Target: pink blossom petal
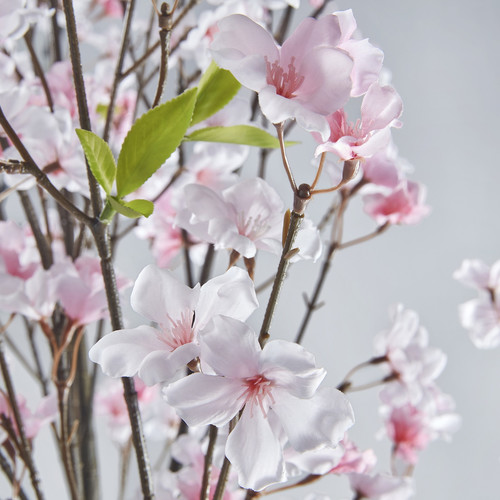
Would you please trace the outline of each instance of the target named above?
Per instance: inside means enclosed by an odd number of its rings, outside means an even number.
[[[490,278],[490,270],[489,266],[479,259],[465,259],[462,263],[460,268],[454,272],[453,277],[466,285],[476,288],[485,289],[489,286]]]
[[[298,64],[307,59],[314,48],[320,46],[329,46],[333,47],[337,46],[341,39],[341,33],[339,19],[333,15],[328,15],[319,19],[309,18],[304,19],[290,36],[283,44],[281,51],[281,61],[283,66],[286,67],[293,57],[295,58]]]
[[[159,324],[169,324],[170,321],[167,316],[167,311],[193,311],[197,302],[199,294],[199,285],[192,289],[175,278],[169,271],[161,270],[151,264],[144,268],[139,275],[135,283],[131,296],[131,304],[135,311],[147,318]]]
[[[201,329],[213,317],[220,314],[243,321],[245,321],[258,306],[258,302],[256,297],[253,283],[246,272],[237,267],[233,267],[223,274],[210,280],[201,287],[198,303],[196,307],[195,327]]]
[[[351,74],[353,84],[351,94],[354,98],[363,95],[372,83],[378,80],[382,67],[384,55],[382,51],[371,44],[368,39],[360,40],[355,40],[351,39],[341,44],[341,48],[345,50],[352,58],[354,62],[353,68]]]
[[[297,344],[281,340],[276,340],[267,343],[262,352],[262,371],[266,377],[285,389],[295,397],[308,398],[314,394],[326,374],[324,369],[316,367],[315,359],[313,355]]]
[[[97,342],[89,351],[89,356],[92,361],[99,364],[104,372],[109,376],[114,377],[134,376],[138,371],[145,357],[152,352],[160,350],[166,350],[166,345],[162,341],[158,339],[158,332],[154,328],[147,326],[140,326],[134,329],[118,330],[110,333]]]
[[[146,385],[151,386],[158,383],[170,381],[176,374],[180,370],[192,360],[198,357],[200,351],[199,344],[191,343],[181,345],[171,352],[165,349],[153,351],[145,357],[138,372],[139,378],[143,380]]]
[[[210,424],[220,426],[225,424],[235,416],[242,406],[242,400],[238,398],[244,391],[240,381],[227,378],[195,373],[169,385],[163,391],[166,401],[176,409],[179,416],[190,426]]]
[[[310,399],[300,399],[281,391],[271,409],[277,414],[292,447],[300,452],[314,449],[325,444],[335,446],[343,437],[347,429],[353,425],[354,417],[352,408],[346,397],[335,389],[326,387],[321,389]]]
[[[212,321],[203,332],[200,337],[202,363],[207,365],[218,375],[234,378],[242,378],[251,377],[258,373],[261,350],[256,335],[244,323],[225,316],[214,317]]]
[[[272,484],[284,481],[286,477],[281,446],[270,425],[269,419],[263,416],[261,412],[255,411],[252,416],[247,408],[243,413],[238,423],[228,438],[226,446],[226,455],[238,474],[238,482],[241,487],[259,491]]]
[[[259,92],[266,84],[266,71],[265,56],[270,61],[278,60],[279,56],[278,48],[271,34],[259,25],[247,17],[237,14],[226,17],[218,22],[219,31],[211,45],[212,56],[218,65],[232,72],[237,79],[245,86]]]
[[[361,107],[362,125],[362,129],[364,134],[374,130],[380,130],[388,126],[402,114],[403,106],[401,98],[394,88],[391,85],[381,86],[377,83],[371,85],[363,99]]]

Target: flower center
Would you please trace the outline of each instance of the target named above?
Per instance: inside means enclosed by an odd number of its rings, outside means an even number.
[[[181,313],[180,319],[174,320],[169,314],[167,317],[170,323],[168,326],[162,325],[160,339],[173,351],[179,346],[193,342],[193,332],[192,327],[194,311],[186,310]]]
[[[264,404],[265,399],[268,397],[271,403],[276,403],[272,395],[272,385],[274,384],[263,375],[255,375],[255,376],[244,379],[244,383],[246,388],[240,398],[244,399],[244,404],[250,405],[251,416],[253,416],[253,409],[255,405],[259,406],[265,418],[267,414],[267,409]]]
[[[236,223],[240,234],[248,238],[253,241],[260,239],[269,229],[269,225],[262,214],[258,214],[255,216],[250,216],[242,212],[238,212],[237,217]]]
[[[304,81],[304,76],[298,75],[294,64],[295,60],[293,56],[288,66],[288,71],[284,71],[277,60],[271,64],[266,56],[265,58],[266,64],[266,80],[269,85],[273,85],[276,89],[276,93],[286,98],[292,98],[296,97],[295,93]]]

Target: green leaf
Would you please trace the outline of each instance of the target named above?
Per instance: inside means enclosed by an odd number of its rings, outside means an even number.
[[[227,127],[209,127],[197,130],[185,137],[184,141],[198,141],[228,143],[254,146],[262,148],[279,148],[279,142],[277,138],[262,129],[248,125],[238,125]],[[291,145],[296,144],[296,142],[287,141],[285,145]]]
[[[80,129],[75,129],[91,170],[97,181],[103,188],[106,193],[110,194],[116,175],[117,169],[113,155],[107,143],[92,132]]]
[[[192,88],[179,96],[147,112],[136,121],[127,135],[124,141],[119,155],[116,180],[118,197],[121,198],[137,189],[166,161],[179,145],[191,121],[197,93],[197,88]]]
[[[191,123],[192,126],[211,116],[228,104],[240,89],[241,85],[230,72],[218,67],[213,60],[211,64],[203,75],[198,86],[198,95]]]
[[[142,216],[149,217],[153,212],[154,208],[154,204],[150,201],[142,199],[138,199],[127,202],[123,200],[116,197],[108,196],[107,201],[113,209],[117,212],[129,218],[138,218]]]

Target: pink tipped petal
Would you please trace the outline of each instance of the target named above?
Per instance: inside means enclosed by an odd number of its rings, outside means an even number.
[[[277,415],[293,448],[300,452],[311,450],[324,445],[334,446],[338,444],[346,432],[354,423],[354,417],[352,408],[346,397],[336,389],[326,387],[321,389],[310,399],[300,399],[281,391],[272,409]]]
[[[209,425],[222,426],[232,419],[242,407],[242,401],[238,396],[244,392],[240,381],[227,378],[195,373],[169,385],[163,391],[166,401],[177,410],[178,415],[190,426],[203,425]]]
[[[271,429],[269,419],[263,416],[260,411],[255,411],[252,416],[249,410],[245,409],[238,423],[228,438],[226,446],[226,455],[238,474],[238,482],[241,487],[259,491],[272,484],[281,482],[286,479],[281,446],[279,441]]]
[[[165,350],[165,344],[158,339],[157,332],[154,328],[147,326],[140,326],[134,329],[118,330],[110,333],[97,342],[89,351],[89,356],[92,361],[100,365],[104,373],[112,377],[134,376],[138,371],[144,358],[153,351],[161,350]]]
[[[374,83],[368,90],[364,98],[361,106],[362,124],[363,133],[367,133],[373,130],[379,130],[389,126],[396,119],[402,114],[403,106],[401,98],[394,88],[388,85],[381,87],[378,83]]]
[[[199,288],[192,289],[179,281],[168,271],[160,270],[155,266],[149,264],[138,276],[131,295],[131,304],[135,311],[147,318],[159,324],[168,324],[167,311],[175,311],[194,310],[199,294]]]
[[[196,309],[196,315],[195,322],[196,328],[200,329],[205,326],[209,319],[219,314],[223,314],[242,321],[245,321],[258,306],[258,302],[256,297],[252,280],[249,278],[248,273],[237,267],[232,267],[222,275],[216,277],[210,280],[201,287],[199,300]]]
[[[244,323],[225,316],[219,316],[214,318],[200,336],[201,352],[202,363],[206,364],[218,375],[234,378],[242,378],[251,377],[258,373],[259,365],[259,358],[261,351],[256,335]]]
[[[145,385],[151,386],[163,382],[168,382],[183,368],[192,360],[199,356],[200,349],[198,345],[193,343],[189,343],[177,347],[174,351],[170,352],[166,350],[156,351],[152,352],[146,356],[141,364],[138,374],[139,378],[144,381]]]

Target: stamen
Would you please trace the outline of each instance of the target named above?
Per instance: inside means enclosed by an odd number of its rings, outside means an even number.
[[[287,98],[292,98],[296,97],[295,91],[297,91],[304,81],[305,77],[298,74],[295,67],[295,57],[292,57],[290,62],[288,65],[288,72],[285,72],[277,60],[271,64],[266,55],[265,59],[266,63],[266,80],[269,85],[273,85],[276,89],[277,94]]]
[[[264,404],[265,397],[268,397],[272,405],[275,401],[271,391],[273,383],[264,376],[262,375],[257,375],[255,376],[244,379],[244,382],[247,387],[241,395],[239,399],[243,399],[245,404],[250,406],[250,414],[253,418],[253,408],[257,403],[264,417],[267,417],[267,410]]]

